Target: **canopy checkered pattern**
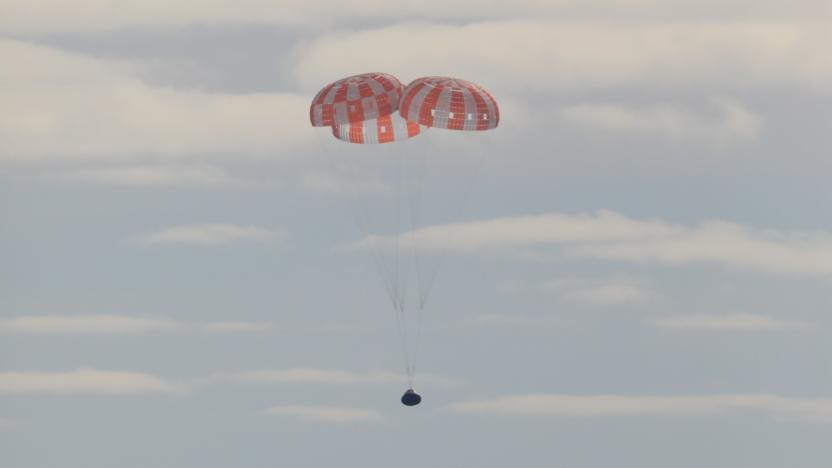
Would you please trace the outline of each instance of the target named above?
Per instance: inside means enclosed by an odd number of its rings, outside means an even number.
[[[401,116],[410,121],[426,126],[454,130],[472,131],[495,129],[499,121],[499,111],[497,103],[491,94],[479,85],[460,79],[445,77],[423,77],[413,81],[404,90],[399,109]]]
[[[372,119],[361,122],[350,123],[332,126],[334,136],[339,139],[353,143],[366,144],[389,143],[408,139],[420,134],[423,129],[420,125],[405,120],[397,114],[391,114],[376,119]]]
[[[393,113],[397,110],[403,87],[397,78],[391,75],[383,73],[365,73],[344,78],[329,84],[318,93],[313,100],[310,109],[310,118],[312,125],[318,127],[360,122],[364,120],[373,119]]]

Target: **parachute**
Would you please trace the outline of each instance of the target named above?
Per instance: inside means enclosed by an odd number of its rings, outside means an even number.
[[[397,114],[391,114],[372,119],[367,119],[363,121],[332,125],[333,135],[338,139],[352,143],[365,144],[376,144],[396,142],[415,137],[421,133],[422,127],[418,124],[406,120]]]
[[[453,130],[474,131],[495,129],[499,122],[499,109],[496,101],[491,94],[479,85],[461,79],[444,77],[423,77],[413,81],[404,89],[399,109],[400,115],[405,119],[429,127]]]
[[[312,126],[317,127],[331,126],[335,124],[356,123],[366,120],[392,114],[397,110],[403,87],[400,81],[392,75],[381,73],[365,73],[344,78],[329,84],[316,94],[310,108],[310,118]]]
[[[420,228],[422,198],[427,162],[427,151],[412,153],[407,149],[406,141],[428,133],[429,128],[462,131],[482,131],[497,128],[500,116],[497,101],[486,89],[472,82],[456,78],[429,76],[416,79],[405,87],[394,75],[376,72],[349,76],[326,85],[315,95],[310,106],[310,121],[313,127],[331,127],[332,135],[337,139],[357,145],[374,145],[391,149],[381,158],[370,159],[371,164],[392,164],[394,197],[390,197],[394,206],[390,219],[395,221],[393,230],[385,235],[370,231],[368,220],[375,208],[355,213],[356,223],[364,234],[395,313],[405,372],[410,387],[400,399],[405,406],[416,406],[422,399],[413,389],[416,372],[416,362],[421,334],[422,316],[438,270],[430,268],[415,233]],[[373,153],[368,151],[344,151],[333,151],[341,163]],[[408,300],[411,270],[415,271],[415,299]],[[409,218],[409,231],[403,231],[402,218]],[[389,146],[396,142],[403,146]]]

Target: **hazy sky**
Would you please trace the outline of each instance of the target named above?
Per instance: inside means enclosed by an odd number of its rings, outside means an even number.
[[[366,0],[113,1],[1,0],[0,5],[0,466],[14,468],[404,467],[721,468],[826,467],[832,433],[832,219],[832,160],[832,4],[825,1],[562,0],[377,2]],[[369,71],[391,72],[405,82],[426,74],[469,78],[489,89],[501,104],[501,126],[492,132],[458,135],[435,129],[403,145],[367,149],[340,142],[308,122],[308,101],[322,85],[344,76]],[[390,179],[372,162],[398,155],[431,157],[419,246],[444,260],[426,315],[416,384],[425,401],[415,409],[397,402],[405,387],[394,316],[365,244],[396,232],[374,224],[358,230],[351,214],[360,198],[372,210],[393,198]]]

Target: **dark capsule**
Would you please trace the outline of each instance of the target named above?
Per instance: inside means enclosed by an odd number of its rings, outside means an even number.
[[[412,389],[408,389],[401,398],[401,402],[406,406],[414,406],[418,405],[421,401],[421,396]]]

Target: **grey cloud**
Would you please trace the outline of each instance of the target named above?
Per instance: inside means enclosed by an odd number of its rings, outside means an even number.
[[[552,213],[532,216],[523,216],[432,226],[412,233],[421,249],[465,252],[510,250],[520,248],[560,247],[566,258],[593,259],[671,265],[712,264],[771,274],[826,276],[832,274],[832,233],[812,231],[783,231],[745,226],[725,221],[706,221],[694,226],[676,225],[657,220],[636,220],[606,210],[594,214],[570,215]],[[363,249],[376,245],[387,248],[395,239],[372,236],[353,244],[353,248]],[[527,256],[535,257],[536,252],[526,252]],[[400,242],[409,242],[406,234]]]
[[[449,407],[453,412],[509,415],[579,417],[601,417],[650,415],[675,416],[713,415],[736,411],[759,411],[807,420],[832,421],[832,398],[807,398],[789,397],[767,394],[738,394],[659,396],[604,395],[583,396],[577,395],[536,394],[532,395],[515,395],[456,403]]]

